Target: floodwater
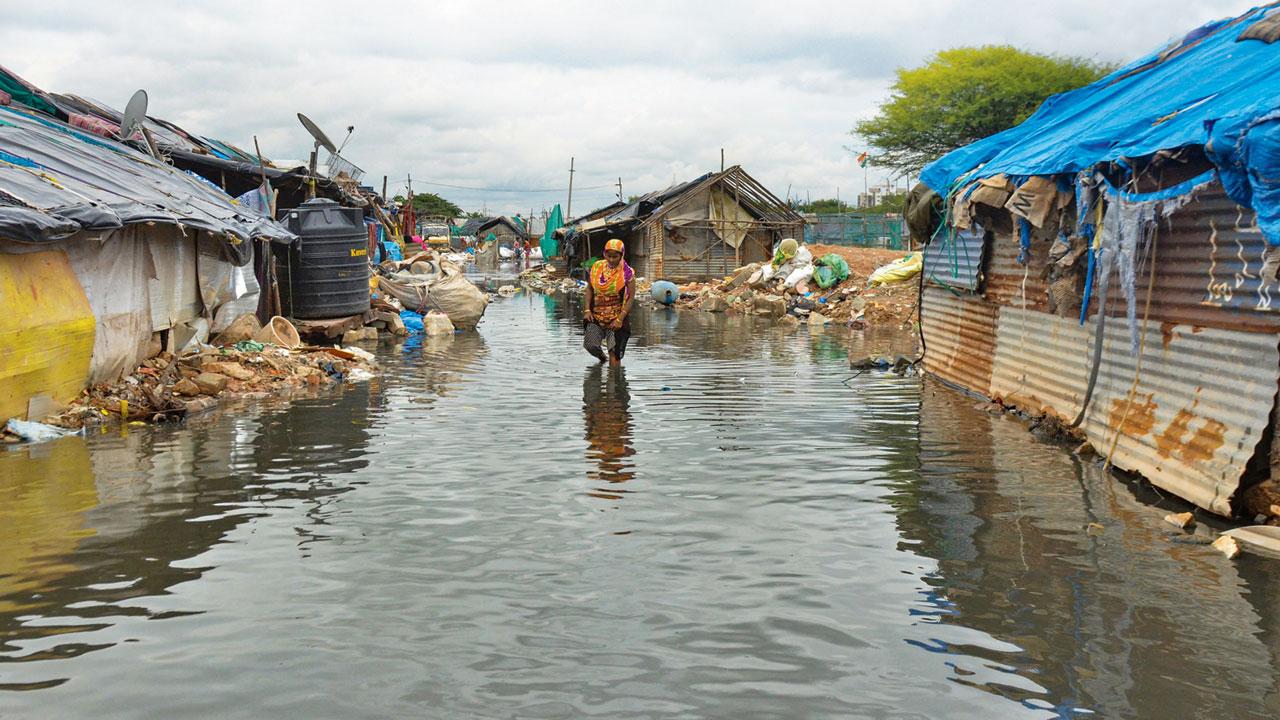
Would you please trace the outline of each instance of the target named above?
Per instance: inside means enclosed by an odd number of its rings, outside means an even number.
[[[384,378],[299,402],[232,407],[174,429],[130,429],[0,452],[0,718],[293,718],[998,718],[1101,717],[1271,718],[1280,714],[1280,587],[1273,564],[1247,557],[1231,562],[1205,547],[1176,541],[1160,518],[1175,504],[1108,476],[1059,447],[1038,443],[1014,420],[982,413],[970,399],[917,378],[848,370],[847,354],[867,351],[842,331],[782,331],[751,318],[641,310],[625,370],[600,369],[577,346],[576,310],[569,301],[524,295],[492,305],[479,333],[381,347]]]

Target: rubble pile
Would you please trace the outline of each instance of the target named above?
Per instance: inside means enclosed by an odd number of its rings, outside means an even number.
[[[519,276],[523,286],[540,293],[549,294],[559,293],[572,294],[581,293],[585,284],[571,278],[563,276],[552,265],[542,265],[525,271]],[[638,286],[636,294],[642,294]],[[637,279],[638,284],[644,279]],[[647,293],[647,286],[643,292]]]
[[[825,289],[819,288],[810,276],[800,273],[798,281],[791,285],[778,274],[760,281],[762,264],[753,264],[738,269],[718,282],[689,283],[680,286],[681,298],[675,305],[680,308],[717,312],[751,314],[779,318],[789,315],[813,325],[821,325],[833,322],[859,329],[871,326],[890,327],[910,327],[914,324],[918,291],[915,282],[899,282],[870,287],[867,280],[878,268],[902,257],[900,251],[815,245],[806,247],[806,257],[838,255],[848,264],[848,276]]]
[[[371,353],[356,347],[305,347],[295,350],[244,341],[234,346],[205,349],[176,357],[166,352],[149,359],[119,382],[89,386],[67,410],[45,421],[54,426],[73,428],[119,423],[172,421],[212,408],[220,398],[261,398],[301,390],[319,388],[342,382],[356,382],[372,378],[376,365]]]

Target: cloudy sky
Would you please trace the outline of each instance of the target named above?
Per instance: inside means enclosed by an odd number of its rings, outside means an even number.
[[[49,91],[76,93],[120,108],[137,87],[149,90],[152,113],[194,132],[251,148],[254,134],[270,158],[305,158],[311,142],[294,115],[304,111],[340,142],[348,124],[356,127],[344,155],[365,169],[373,186],[386,174],[394,191],[412,173],[415,190],[436,191],[467,209],[512,213],[564,203],[570,156],[576,157],[574,215],[611,201],[619,177],[626,195],[652,190],[719,168],[722,146],[729,164],[741,164],[780,196],[849,197],[865,182],[846,147],[862,148],[848,130],[886,98],[896,67],[919,65],[939,50],[960,45],[1011,44],[1027,49],[1123,63],[1211,19],[1237,14],[1257,3],[1242,0],[1075,0],[1071,2],[926,0],[814,2],[606,2],[505,2],[437,0],[430,3],[187,1],[108,3],[0,0],[2,65]],[[871,183],[888,179],[872,168]]]

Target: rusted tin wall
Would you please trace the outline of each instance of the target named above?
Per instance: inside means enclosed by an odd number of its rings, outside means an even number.
[[[1141,325],[1148,275],[1140,268],[1135,290],[1137,314],[1145,340],[1141,353],[1134,353],[1123,295],[1113,284],[1097,384],[1082,428],[1091,444],[1118,467],[1144,475],[1152,483],[1217,514],[1231,514],[1231,500],[1268,427],[1280,380],[1280,312],[1272,303],[1280,294],[1279,283],[1260,274],[1265,244],[1252,213],[1240,209],[1215,187],[1164,221],[1158,229],[1156,272],[1148,323]],[[1098,308],[1087,324],[1049,315],[1043,275],[1050,239],[1035,237],[1027,266],[1016,263],[1019,248],[1015,235],[999,234],[989,248],[982,293],[989,302],[928,286],[922,310],[926,370],[949,382],[1038,415],[1051,415],[1069,423],[1079,413],[1090,371]]]
[[[996,336],[996,307],[979,298],[931,285],[926,285],[921,305],[922,333],[926,349],[924,364],[926,371],[963,389],[989,396]]]
[[[924,250],[923,269],[926,279],[937,284],[975,292],[980,284],[984,257],[986,231],[978,225],[974,229],[941,234]]]
[[[1079,413],[1084,397],[1092,348],[1092,327],[1082,327],[1075,321],[1038,312],[1009,307],[1000,307],[998,317],[995,354],[992,371],[991,396],[1036,415],[1051,415],[1066,423],[1072,422]]]
[[[1127,323],[1108,320],[1099,377],[1085,423],[1088,440],[1105,457],[1114,449],[1113,465],[1143,474],[1152,483],[1215,513],[1230,514],[1230,499],[1268,424],[1280,376],[1280,353],[1277,336],[1189,325],[1164,326],[1154,321],[1145,326],[1146,339],[1138,372]],[[1137,385],[1129,401],[1136,373]]]
[[[1185,323],[1258,332],[1280,332],[1280,283],[1261,277],[1263,253],[1267,246],[1256,222],[1256,213],[1235,204],[1217,187],[1200,192],[1198,198],[1158,224],[1156,239],[1157,274],[1151,301],[1150,319],[1163,323]],[[1125,315],[1127,305],[1114,277],[1109,290],[1108,314],[1115,316]],[[1145,267],[1139,268],[1135,291],[1137,315],[1142,316],[1148,282]]]
[[[1033,236],[1027,264],[1023,265],[1016,262],[1020,251],[1020,243],[1016,235],[1005,233],[995,233],[988,252],[990,256],[985,276],[984,295],[989,301],[1001,306],[1024,308],[1048,313],[1047,287],[1043,274],[1048,262],[1051,240],[1039,235]]]

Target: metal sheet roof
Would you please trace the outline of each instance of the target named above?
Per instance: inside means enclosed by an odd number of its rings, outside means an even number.
[[[0,231],[6,238],[26,242],[41,242],[69,236],[82,230],[101,231],[141,223],[169,224],[242,238],[294,239],[293,235],[272,220],[233,203],[232,198],[204,182],[122,144],[85,133],[45,116],[13,107],[0,107]]]

